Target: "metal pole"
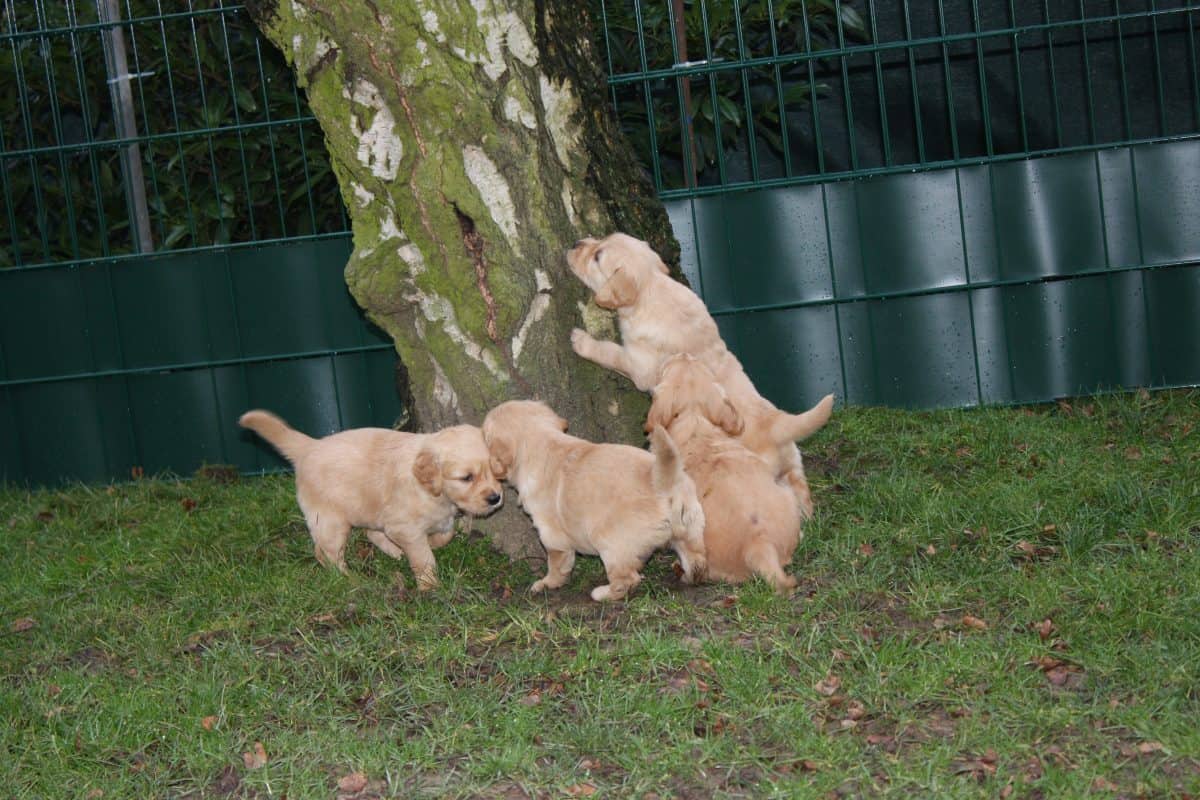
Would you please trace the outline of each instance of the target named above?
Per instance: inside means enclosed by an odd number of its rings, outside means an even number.
[[[123,30],[118,23],[121,18],[119,0],[97,0],[97,11],[100,23],[114,23],[102,29],[101,36],[103,42],[108,83],[118,138],[132,141],[138,135]],[[154,250],[139,144],[134,140],[122,148],[121,159],[123,181],[131,222],[135,251],[143,254]]]

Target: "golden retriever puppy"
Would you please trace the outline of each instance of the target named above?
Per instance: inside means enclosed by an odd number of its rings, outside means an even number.
[[[683,457],[685,470],[694,480],[706,520],[704,536],[710,578],[740,583],[757,573],[783,595],[795,588],[796,580],[784,572],[801,537],[801,517],[792,491],[777,481],[771,467],[736,438],[742,433],[743,419],[709,369],[692,355],[680,354],[665,361],[645,427],[666,427]],[[807,421],[807,429],[788,432],[807,436],[822,427],[828,418],[818,407],[798,416]]]
[[[812,516],[811,495],[795,440],[802,437],[809,424],[802,416],[783,413],[758,393],[737,358],[728,350],[702,300],[687,287],[669,277],[665,264],[647,243],[619,232],[601,239],[581,239],[565,256],[572,271],[593,292],[596,305],[617,311],[622,344],[597,340],[583,330],[572,331],[572,347],[578,355],[629,377],[641,391],[653,391],[665,360],[678,353],[689,353],[710,369],[744,421],[743,444],[769,464],[775,475],[785,478],[794,492],[803,516]],[[819,405],[827,417],[832,408],[833,396],[828,394]]]
[[[640,569],[654,549],[670,544],[679,555],[686,580],[702,580],[706,567],[703,540],[704,517],[692,480],[685,474],[674,443],[662,428],[651,431],[651,452],[625,445],[592,443],[564,433],[568,424],[543,403],[534,401],[508,401],[489,411],[482,425],[484,439],[508,482],[518,490],[520,503],[532,519],[547,554],[547,574],[531,586],[530,592],[561,587],[568,580],[577,552],[601,557],[609,583],[591,590],[593,600],[620,600],[641,581]]]
[[[467,425],[452,426],[432,434],[414,434],[379,428],[350,429],[317,440],[291,428],[278,416],[263,410],[251,410],[241,416],[238,423],[263,437],[294,465],[298,501],[313,540],[317,561],[346,573],[345,549],[352,526],[364,528],[370,541],[389,556],[399,559],[406,555],[421,591],[437,586],[433,549],[445,545],[454,535],[453,520],[459,510],[474,515],[485,515],[500,507],[504,494],[479,428]]]

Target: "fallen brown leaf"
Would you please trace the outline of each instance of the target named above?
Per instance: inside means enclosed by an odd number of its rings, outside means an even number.
[[[35,627],[37,622],[32,618],[26,617],[14,620],[10,625],[10,630],[16,633],[25,632]]]
[[[1162,743],[1155,741],[1141,742],[1137,747],[1138,752],[1143,755],[1148,755],[1152,753],[1163,751],[1165,749]]]
[[[253,750],[242,754],[243,762],[247,769],[255,769],[260,768],[266,765],[268,758],[264,748],[260,741],[256,741],[253,746]]]
[[[184,497],[180,502],[181,507],[187,512],[193,511],[197,506],[197,501],[189,497]]]
[[[542,699],[541,693],[537,690],[533,690],[524,696],[518,701],[521,705],[528,706],[535,706],[541,703]]]
[[[871,557],[874,553],[874,549],[872,545],[868,542],[864,542],[860,544],[859,549],[860,554],[866,557]]]
[[[214,715],[210,715],[202,718],[200,723],[202,728],[206,731],[212,731],[218,721],[218,717]]]
[[[360,792],[367,787],[368,781],[366,774],[360,771],[355,771],[339,779],[337,786],[340,791],[352,793]]]
[[[1043,621],[1037,624],[1036,629],[1040,639],[1043,641],[1047,640],[1053,633],[1055,629],[1055,626],[1050,618],[1045,618]]]
[[[982,619],[969,614],[964,614],[961,621],[964,626],[980,631],[987,630],[989,626],[987,622]]]
[[[814,688],[818,693],[827,697],[833,696],[837,692],[841,685],[841,681],[839,677],[829,672],[826,677],[815,684]]]
[[[575,797],[585,797],[594,795],[598,791],[596,787],[589,783],[582,783],[567,787],[563,790],[570,796]]]
[[[1098,776],[1092,781],[1091,788],[1096,791],[1105,791],[1112,792],[1117,791],[1119,787],[1115,784],[1102,776]]]

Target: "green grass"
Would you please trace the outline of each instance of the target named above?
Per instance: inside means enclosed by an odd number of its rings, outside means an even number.
[[[602,576],[596,559],[582,558],[570,585],[546,596],[526,596],[536,565],[510,564],[479,535],[461,536],[437,554],[444,586],[428,596],[397,590],[397,576],[413,585],[408,569],[354,540],[349,579],[317,567],[286,476],[235,482],[148,480],[110,487],[0,492],[0,781],[10,797],[335,797],[340,779],[359,770],[368,781],[353,797],[736,797],[1162,797],[1200,794],[1200,392],[1167,392],[1076,400],[1069,406],[920,413],[846,409],[805,448],[818,511],[792,564],[802,586],[791,599],[776,598],[765,585],[680,587],[665,555],[654,558],[635,596],[621,605],[594,605],[585,594]],[[265,749],[265,766],[245,765],[257,741]]]

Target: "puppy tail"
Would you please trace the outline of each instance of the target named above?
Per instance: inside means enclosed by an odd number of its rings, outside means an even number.
[[[239,425],[254,431],[270,443],[286,458],[293,463],[304,454],[315,440],[310,437],[291,428],[279,417],[267,411],[261,410],[254,410],[244,413],[239,419]]]
[[[692,583],[703,581],[707,574],[707,562],[704,541],[705,516],[693,480],[684,472],[682,459],[673,440],[661,425],[654,425],[650,435],[650,449],[655,458],[652,474],[652,484],[654,491],[668,499],[670,509],[671,545],[680,557],[685,581]]]
[[[781,444],[787,442],[794,442],[802,440],[810,436],[822,428],[830,418],[834,401],[834,394],[827,395],[812,408],[800,414],[793,415],[781,413],[771,424],[770,433],[772,441]]]

